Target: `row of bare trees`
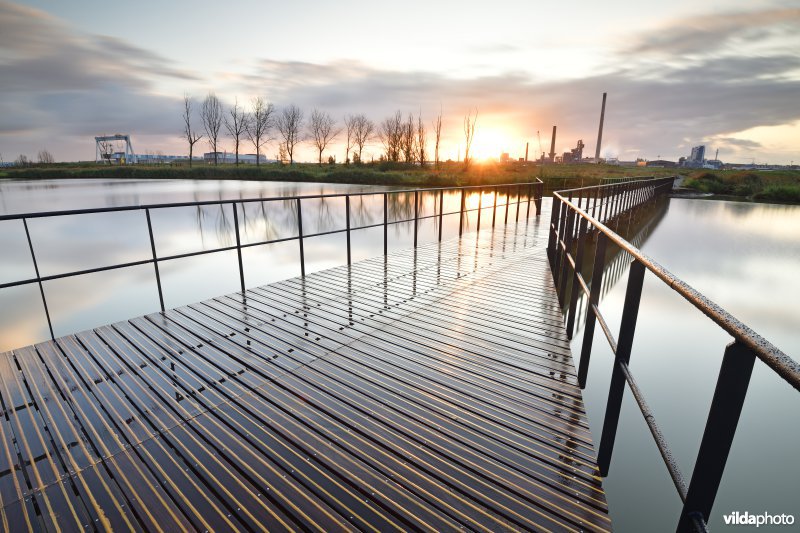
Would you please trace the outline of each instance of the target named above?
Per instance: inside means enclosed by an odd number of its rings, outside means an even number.
[[[334,118],[327,112],[313,109],[307,121],[302,110],[294,104],[288,105],[279,111],[262,97],[256,97],[251,101],[249,110],[239,105],[238,98],[226,112],[221,102],[214,93],[209,93],[203,101],[199,112],[204,135],[192,126],[193,102],[188,94],[184,94],[183,107],[184,137],[189,145],[189,162],[191,166],[194,145],[205,136],[214,156],[214,164],[218,164],[220,133],[223,126],[233,141],[236,165],[239,164],[240,149],[246,140],[255,148],[256,164],[260,164],[261,155],[266,144],[275,140],[270,134],[277,132],[279,139],[277,159],[293,164],[297,146],[308,140],[317,151],[318,164],[322,164],[324,151],[344,132],[345,155],[344,163],[361,163],[364,147],[377,140],[383,145],[385,161],[425,165],[430,155],[427,151],[427,128],[420,112],[416,117],[410,113],[405,118],[399,110],[377,125],[363,114],[348,115],[344,117],[344,127],[340,128]],[[477,110],[467,114],[464,119],[465,151],[465,168],[471,163],[470,153],[477,117]],[[442,114],[441,110],[432,124],[435,167],[440,167],[440,147],[442,128]]]
[[[14,166],[22,167],[31,166],[36,164],[43,165],[47,165],[55,163],[55,160],[52,154],[46,149],[42,149],[37,154],[36,161],[24,154],[20,154],[17,158],[12,161]],[[2,154],[0,154],[0,166],[4,165]]]

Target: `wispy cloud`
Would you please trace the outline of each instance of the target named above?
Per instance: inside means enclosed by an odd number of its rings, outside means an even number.
[[[732,135],[752,128],[800,122],[800,61],[797,29],[800,9],[779,9],[717,15],[670,22],[659,31],[637,36],[621,47],[602,75],[564,81],[540,82],[524,71],[457,79],[445,73],[417,70],[390,70],[347,59],[324,63],[279,60],[263,57],[236,71],[202,74],[189,71],[161,55],[114,37],[82,34],[42,11],[0,1],[0,151],[11,157],[22,151],[33,152],[46,145],[61,158],[91,157],[91,135],[121,131],[161,144],[144,148],[174,152],[184,151],[179,136],[181,86],[198,95],[213,87],[225,101],[263,95],[278,105],[295,103],[304,108],[321,107],[337,117],[361,111],[378,120],[398,109],[432,118],[443,107],[448,144],[455,148],[460,141],[461,119],[468,109],[480,109],[479,128],[493,118],[506,123],[520,138],[520,145],[556,124],[560,127],[558,149],[565,149],[581,138],[593,149],[601,92],[609,92],[604,153],[676,157],[683,154],[691,143],[709,140],[735,153],[754,151],[769,155],[770,145]],[[471,53],[509,52],[507,45],[477,44]],[[179,88],[174,95],[159,94],[164,81]]]

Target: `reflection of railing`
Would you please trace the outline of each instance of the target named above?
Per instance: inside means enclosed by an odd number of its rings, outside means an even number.
[[[595,326],[598,322],[615,356],[615,360],[598,455],[598,464],[603,477],[608,473],[626,382],[630,388],[652,434],[683,504],[678,531],[704,530],[718,490],[741,412],[755,360],[760,359],[794,388],[800,391],[800,365],[769,342],[657,263],[608,227],[630,209],[671,190],[674,178],[661,178],[555,192],[549,234],[548,255],[559,295],[563,300],[569,293],[570,303],[567,318],[567,332],[571,335],[575,317],[577,297],[580,291],[590,300],[587,308],[578,377],[581,387],[585,386]],[[648,270],[711,319],[735,339],[726,348],[706,425],[691,480],[688,487],[629,368],[629,363],[645,274]],[[630,268],[619,336],[615,339],[598,307],[603,277],[603,261],[607,242],[614,243],[633,258]],[[587,239],[597,233],[597,241],[591,283],[587,285],[580,271]]]
[[[621,218],[627,218],[627,224],[623,219],[616,229],[636,248],[641,248],[664,217],[667,210],[666,198],[662,197],[655,197],[651,201],[632,209]],[[603,299],[624,276],[632,259],[631,255],[621,248],[615,247],[615,251],[611,257],[606,257],[603,270],[603,280],[599,302]],[[579,291],[577,308],[575,314],[575,334],[579,331],[583,323],[576,323],[586,316],[585,307],[589,301],[583,291]],[[644,218],[643,222],[635,220],[640,216]],[[583,265],[585,271],[588,266],[586,260]],[[569,332],[571,336],[574,332]]]
[[[0,221],[22,220],[35,273],[33,278],[0,284],[0,289],[38,283],[51,338],[55,338],[43,282],[149,264],[153,264],[161,311],[165,309],[159,266],[162,262],[214,253],[237,250],[241,291],[245,291],[244,266],[242,256],[242,249],[294,240],[298,240],[301,275],[305,277],[305,266],[304,239],[346,232],[347,250],[347,264],[351,264],[351,231],[383,226],[383,251],[386,256],[388,249],[388,225],[413,222],[414,247],[417,247],[419,222],[429,218],[438,219],[438,240],[442,238],[442,216],[459,214],[459,235],[463,234],[465,214],[478,210],[477,226],[480,230],[481,210],[489,208],[482,205],[484,191],[491,191],[494,197],[492,223],[494,228],[497,208],[497,198],[501,192],[505,195],[505,219],[507,223],[512,194],[516,195],[516,216],[518,221],[523,195],[527,202],[527,216],[530,216],[530,204],[533,199],[536,215],[540,215],[543,190],[542,181],[488,186],[454,187],[371,192],[321,194],[313,195],[173,203],[32,213],[0,216]],[[144,210],[152,257],[147,259],[45,276],[41,276],[34,246],[28,226],[28,219],[104,213],[126,212]],[[226,204],[231,205],[236,244],[186,253],[158,257],[150,211],[186,207],[220,206],[223,211]],[[245,204],[272,202],[286,202],[293,206],[296,214],[297,235],[242,244],[240,235],[239,206],[246,215]],[[303,232],[302,204],[303,200],[319,200],[323,202],[332,198],[345,198],[345,228],[307,234]],[[351,197],[382,196],[383,200],[383,222],[351,227]],[[389,195],[412,195],[414,199],[413,218],[389,220]],[[438,197],[438,214],[420,216],[420,202],[424,193],[436,193]],[[443,213],[445,192],[460,192],[460,211]],[[477,209],[469,209],[466,205],[466,193],[478,192],[479,202]],[[202,219],[202,212],[197,215]]]

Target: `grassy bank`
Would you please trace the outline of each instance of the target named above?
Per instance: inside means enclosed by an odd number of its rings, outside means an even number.
[[[703,170],[692,173],[684,183],[684,186],[701,192],[763,201],[787,203],[800,203],[800,171],[793,170],[777,171],[709,171]]]
[[[566,165],[540,166],[515,162],[507,164],[475,164],[466,172],[460,163],[443,163],[440,170],[398,164],[380,163],[360,165],[334,165],[296,164],[292,166],[269,164],[258,167],[252,166],[212,165],[198,164],[192,167],[159,165],[113,166],[68,164],[3,170],[0,177],[22,179],[188,179],[225,179],[314,182],[403,186],[414,187],[486,185],[532,181],[536,178],[542,178],[548,190],[570,188],[596,184],[605,178],[637,176],[671,175],[675,172],[668,169],[627,168],[607,165]]]

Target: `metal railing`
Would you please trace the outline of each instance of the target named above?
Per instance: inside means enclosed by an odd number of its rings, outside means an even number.
[[[608,225],[617,225],[636,208],[668,193],[672,188],[674,178],[660,178],[554,192],[548,246],[548,256],[561,304],[569,296],[569,304],[566,315],[568,337],[572,337],[578,297],[582,292],[587,299],[584,330],[578,374],[579,385],[585,388],[596,322],[600,326],[615,358],[598,454],[598,464],[602,477],[608,474],[626,382],[630,389],[659,450],[683,504],[677,530],[681,532],[695,530],[704,531],[718,490],[741,412],[755,360],[759,359],[794,388],[800,391],[800,365],[768,341],[660,265],[613,231]],[[720,371],[694,469],[688,486],[630,369],[629,364],[644,278],[648,271],[684,298],[735,339],[725,349]],[[603,280],[604,259],[609,242],[632,256],[619,334],[615,339],[598,306]],[[596,240],[591,282],[588,286],[581,272],[588,240]]]
[[[55,338],[52,321],[48,307],[44,282],[131,267],[152,264],[162,313],[165,308],[159,264],[164,262],[214,253],[237,250],[240,290],[245,291],[245,276],[242,249],[295,240],[299,243],[299,258],[301,275],[305,276],[305,262],[304,239],[346,232],[347,264],[351,264],[351,231],[383,227],[383,255],[388,253],[388,226],[413,222],[413,244],[417,247],[420,220],[438,218],[438,241],[442,240],[442,220],[444,216],[459,214],[459,237],[463,234],[466,214],[478,210],[476,231],[480,231],[481,211],[491,207],[482,205],[484,192],[492,192],[494,199],[492,207],[492,228],[496,221],[497,207],[505,207],[505,222],[508,222],[508,212],[512,204],[512,193],[516,199],[516,220],[519,220],[520,205],[525,197],[527,205],[526,218],[530,216],[531,202],[533,202],[537,217],[541,212],[543,185],[541,180],[533,182],[480,186],[452,187],[289,196],[225,200],[217,200],[87,209],[68,210],[6,215],[0,216],[0,221],[21,220],[23,225],[36,277],[0,284],[0,289],[34,284],[38,285],[51,338]],[[104,213],[113,213],[144,210],[151,253],[151,257],[128,262],[43,276],[41,275],[35,247],[27,221],[33,219]],[[165,256],[158,255],[151,217],[151,211],[188,207],[217,206],[231,205],[233,213],[233,224],[235,231],[235,245],[214,248]],[[247,204],[280,201],[295,202],[297,230],[297,235],[242,244],[239,223],[238,206]],[[333,198],[345,198],[345,228],[308,234],[303,233],[302,205],[304,200],[319,200]],[[367,196],[383,196],[383,222],[351,227],[351,197],[362,197]],[[414,218],[389,221],[389,195],[412,195],[414,199]],[[438,211],[431,215],[420,216],[420,204],[424,193],[438,193]],[[461,191],[459,211],[444,212],[444,193]],[[480,192],[478,207],[469,209],[466,205],[466,195],[473,192]],[[501,192],[505,194],[505,204],[498,205],[497,199]]]

